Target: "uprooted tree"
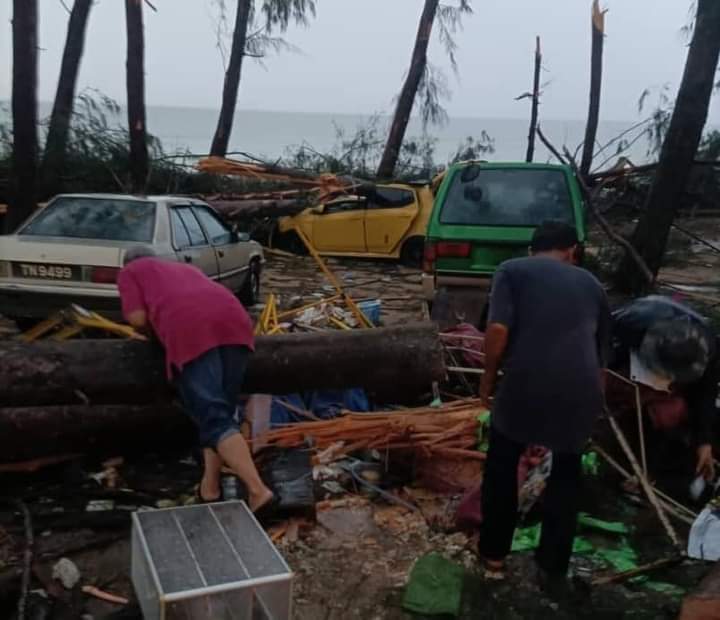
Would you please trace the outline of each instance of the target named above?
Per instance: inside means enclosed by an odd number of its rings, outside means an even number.
[[[409,121],[419,93],[421,91],[421,115],[424,128],[430,123],[441,122],[446,117],[440,102],[440,97],[447,94],[442,75],[433,71],[428,63],[427,52],[434,24],[438,24],[441,41],[445,46],[454,69],[456,68],[455,55],[456,45],[452,36],[461,24],[462,15],[473,12],[469,0],[459,0],[458,5],[445,5],[436,0],[425,0],[417,32],[411,59],[411,63],[400,93],[384,150],[377,172],[378,178],[391,178],[394,174]]]
[[[301,24],[307,23],[307,15],[315,13],[315,0],[263,0],[260,8],[264,18],[264,26],[251,32],[255,17],[256,9],[254,0],[237,0],[237,8],[229,61],[227,67],[224,80],[221,109],[210,150],[210,155],[223,157],[227,154],[234,118],[244,57],[262,57],[268,48],[278,50],[286,46],[283,40],[271,36],[271,32],[277,27],[283,33],[292,21]],[[226,0],[215,0],[220,12],[218,31],[218,47],[222,48],[222,25],[226,18]]]
[[[716,0],[698,0],[694,31],[688,52],[684,73],[668,129],[663,143],[657,168],[644,211],[633,234],[632,243],[655,276],[660,268],[672,224],[689,179],[694,159],[699,146],[706,121],[720,55],[720,3]],[[618,284],[624,291],[639,292],[648,284],[635,262],[626,256],[622,262],[617,277]]]
[[[38,143],[37,136],[37,70],[38,24],[37,0],[14,0],[12,25],[13,47],[12,99],[13,135],[10,205],[5,221],[6,231],[11,232],[27,217],[31,214],[35,206]]]
[[[85,41],[85,36],[92,0],[75,0],[68,22],[68,27],[56,93],[46,139],[41,171],[41,177],[44,194],[53,194],[58,192],[60,187],[59,179],[70,133],[71,120],[75,98],[77,79]]]

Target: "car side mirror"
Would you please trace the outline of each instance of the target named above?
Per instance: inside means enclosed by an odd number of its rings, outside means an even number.
[[[232,230],[230,234],[230,239],[231,243],[246,242],[250,240],[250,235],[246,232],[240,232],[236,230]]]
[[[476,203],[481,203],[483,198],[483,192],[482,188],[474,185],[470,185],[466,187],[465,186],[463,194],[465,199],[471,202]]]

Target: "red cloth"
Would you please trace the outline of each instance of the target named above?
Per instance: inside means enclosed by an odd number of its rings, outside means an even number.
[[[252,321],[243,306],[228,289],[214,282],[194,266],[150,257],[133,260],[120,272],[117,283],[122,303],[123,314],[127,318],[133,311],[144,310],[155,333],[165,349],[168,376],[172,377],[173,366],[180,371],[184,365],[212,349],[223,345],[243,345],[253,349],[254,342]]]

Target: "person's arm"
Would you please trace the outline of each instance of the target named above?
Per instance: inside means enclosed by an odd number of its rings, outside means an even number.
[[[147,310],[142,290],[133,275],[125,269],[119,274],[117,283],[121,301],[123,315],[128,324],[143,336],[151,334],[151,327],[149,323]]]
[[[697,454],[696,473],[708,480],[714,479],[715,474],[714,457],[712,448],[713,428],[717,413],[716,401],[718,396],[718,383],[720,379],[720,363],[716,360],[711,360],[706,371],[701,379],[693,385],[687,388],[686,395],[688,401],[691,427]]]
[[[479,394],[482,401],[487,405],[494,393],[498,376],[507,348],[510,331],[514,317],[514,305],[510,278],[506,271],[500,266],[494,277],[489,305],[488,323],[485,335],[485,369],[481,380]]]

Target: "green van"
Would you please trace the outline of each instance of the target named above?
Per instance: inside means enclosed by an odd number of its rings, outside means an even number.
[[[535,228],[543,222],[550,220],[563,221],[575,226],[580,242],[586,241],[584,206],[580,188],[572,168],[563,165],[524,163],[493,163],[472,161],[458,163],[449,167],[436,193],[426,237],[423,265],[423,289],[426,299],[433,304],[433,316],[439,311],[447,320],[448,304],[455,306],[460,297],[467,297],[470,303],[462,303],[462,316],[453,308],[454,319],[474,322],[488,289],[493,274],[499,264],[508,259],[527,255],[528,247]]]

